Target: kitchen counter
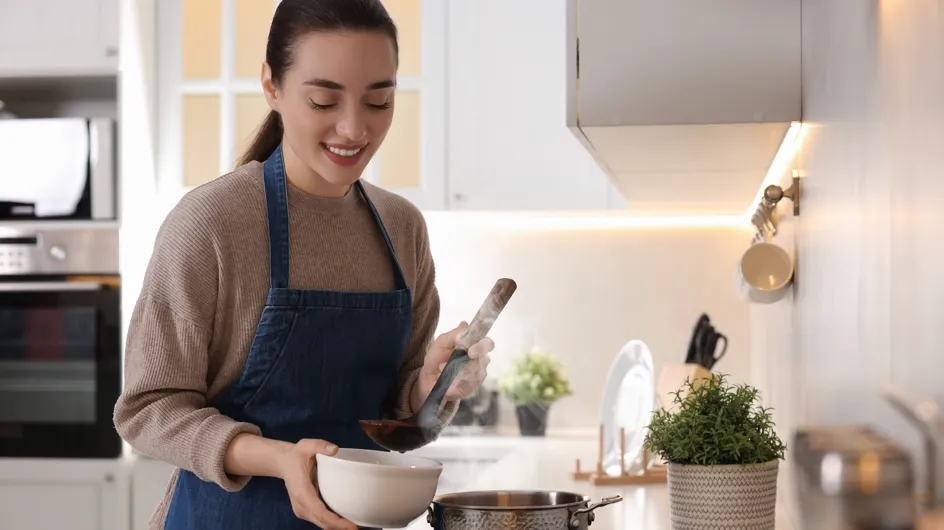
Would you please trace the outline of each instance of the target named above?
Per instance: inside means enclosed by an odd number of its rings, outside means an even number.
[[[670,530],[667,485],[623,486],[595,487],[587,482],[574,480],[572,475],[577,457],[581,460],[581,469],[592,469],[596,463],[597,442],[594,437],[558,437],[536,438],[510,437],[451,437],[441,439],[415,454],[427,454],[432,457],[436,452],[461,451],[474,451],[475,446],[508,448],[501,459],[470,479],[465,491],[480,490],[522,489],[529,490],[559,490],[589,495],[592,503],[617,494],[624,498],[621,502],[598,508],[595,512],[596,518],[591,527],[595,530],[624,530],[629,529]],[[785,511],[778,503],[777,530],[793,530]],[[424,514],[406,528],[410,530],[430,529]]]

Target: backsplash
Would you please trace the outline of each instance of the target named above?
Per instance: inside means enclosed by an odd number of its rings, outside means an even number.
[[[730,347],[715,369],[729,374],[734,381],[746,381],[751,375],[748,340],[748,305],[735,296],[734,271],[739,256],[750,240],[750,232],[735,228],[659,228],[612,230],[471,229],[454,221],[456,214],[432,214],[428,218],[432,248],[437,268],[437,282],[442,300],[441,328],[444,332],[462,320],[470,320],[497,277],[510,277],[518,282],[518,290],[490,334],[497,344],[488,370],[493,377],[501,376],[512,358],[535,346],[553,353],[565,363],[574,394],[553,406],[549,420],[549,428],[592,430],[599,425],[602,394],[609,367],[622,346],[633,338],[647,343],[653,355],[656,378],[664,363],[683,361],[694,324],[702,312],[708,313],[717,329],[729,337]],[[500,424],[516,426],[513,407],[503,399]]]
[[[944,195],[944,32],[944,13],[937,2],[806,0],[803,11],[804,109],[809,130],[799,161],[804,183],[801,216],[786,224],[784,244],[792,247],[793,231],[798,261],[795,296],[774,306],[751,308],[752,359],[782,431],[789,435],[798,424],[871,422],[915,453],[920,488],[925,476],[919,439],[915,429],[879,397],[878,386],[888,381],[916,397],[931,396],[944,403],[940,374],[944,373],[940,334],[944,320],[944,246],[939,242],[944,215],[940,205]]]
[[[462,214],[436,213],[427,216],[442,305],[440,332],[472,317],[497,277],[513,277],[518,283],[517,293],[489,335],[497,342],[489,370],[493,384],[507,367],[512,357],[536,346],[555,353],[566,365],[574,394],[555,405],[549,419],[549,428],[591,430],[598,428],[603,387],[611,363],[624,344],[633,338],[645,341],[653,353],[656,377],[665,362],[682,362],[694,324],[702,311],[709,314],[715,326],[729,338],[730,346],[716,369],[730,374],[734,381],[747,381],[751,376],[748,340],[748,305],[735,296],[734,268],[751,235],[741,228],[700,228],[586,229],[548,228],[502,229],[493,224],[479,229],[459,220]],[[152,201],[124,220],[121,263],[125,290],[122,311],[126,329],[151,251],[154,234],[170,205]],[[516,427],[513,408],[502,398],[500,425]]]

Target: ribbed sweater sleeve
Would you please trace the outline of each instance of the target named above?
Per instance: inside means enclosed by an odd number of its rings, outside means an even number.
[[[250,478],[227,476],[222,463],[229,443],[240,432],[260,433],[258,426],[235,421],[207,405],[207,376],[217,297],[218,273],[217,246],[208,227],[207,210],[192,202],[184,202],[170,214],[160,229],[142,290],[134,308],[127,337],[125,359],[125,388],[115,408],[115,425],[122,437],[140,452],[192,472],[203,480],[215,482],[226,490],[235,491],[243,487]]]

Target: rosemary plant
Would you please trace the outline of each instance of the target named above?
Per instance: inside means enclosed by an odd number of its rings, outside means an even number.
[[[757,405],[758,390],[750,385],[729,385],[724,374],[719,374],[696,385],[687,380],[685,386],[673,393],[677,411],[669,412],[664,409],[655,411],[649,425],[645,443],[645,448],[672,463],[707,466],[739,464],[743,465],[764,463],[777,459],[783,459],[786,447],[776,433],[770,409]]]

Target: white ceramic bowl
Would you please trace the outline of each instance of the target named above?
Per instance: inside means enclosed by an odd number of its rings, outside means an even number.
[[[771,303],[781,300],[788,292],[788,286],[793,278],[794,270],[793,260],[785,250],[776,244],[765,242],[761,242],[753,245],[746,250],[741,259],[739,268],[742,296],[755,303]]]
[[[443,463],[431,459],[391,452],[342,448],[333,456],[316,454],[318,487],[327,506],[337,514],[360,526],[383,528],[403,528],[425,512],[434,498],[443,468]]]

